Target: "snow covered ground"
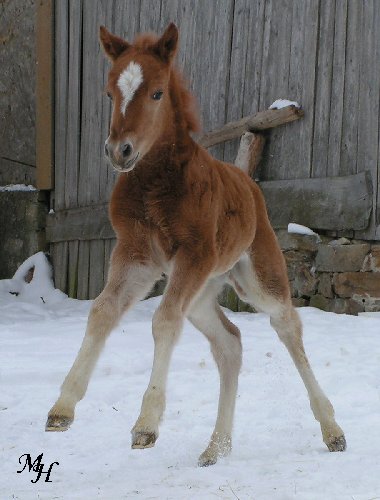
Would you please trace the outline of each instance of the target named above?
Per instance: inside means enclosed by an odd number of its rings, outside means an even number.
[[[329,453],[322,442],[318,423],[313,419],[304,388],[288,355],[272,330],[265,314],[227,313],[242,331],[244,355],[237,401],[232,454],[210,468],[197,468],[197,458],[207,444],[215,422],[219,385],[217,371],[204,338],[188,323],[175,351],[169,376],[167,406],[156,447],[145,450],[130,450],[130,430],[138,415],[142,396],[148,382],[152,358],[151,316],[160,299],[154,298],[139,304],[122,321],[110,338],[92,380],[86,397],[77,407],[76,419],[70,430],[64,433],[44,433],[44,426],[47,412],[57,396],[59,387],[77,352],[84,332],[90,302],[71,300],[56,292],[52,301],[20,291],[18,296],[7,293],[16,282],[4,281],[0,283],[0,447],[2,459],[0,469],[0,499],[170,499],[341,500],[372,500],[380,498],[380,318],[369,316],[355,317],[322,312],[312,308],[299,309],[305,328],[305,344],[318,379],[335,406],[338,421],[345,431],[348,444],[346,453]],[[33,460],[42,452],[46,470],[50,463],[57,461],[51,472],[51,483],[44,482],[45,476],[33,485],[37,473],[25,471],[20,474],[19,456],[29,452]],[[40,279],[39,290],[45,290]]]

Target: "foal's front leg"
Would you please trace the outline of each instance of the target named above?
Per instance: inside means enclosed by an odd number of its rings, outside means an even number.
[[[121,247],[116,247],[113,253],[108,282],[102,293],[95,299],[89,315],[86,332],[80,349],[73,365],[63,383],[59,398],[49,412],[46,427],[46,431],[64,431],[68,429],[73,421],[76,404],[84,397],[91,375],[107,338],[112,330],[117,324],[122,314],[137,301],[142,299],[149,291],[160,274],[156,267],[126,262]]]
[[[132,448],[146,448],[154,446],[159,434],[158,427],[165,409],[166,395],[166,385],[171,355],[175,344],[181,332],[186,313],[192,300],[200,291],[206,282],[211,268],[211,262],[206,258],[195,268],[191,261],[195,257],[180,252],[176,258],[175,266],[170,278],[161,303],[154,315],[152,325],[154,344],[154,358],[150,380],[143,398],[140,414],[132,430]]]

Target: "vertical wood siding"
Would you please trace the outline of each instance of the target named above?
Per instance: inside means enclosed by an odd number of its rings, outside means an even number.
[[[104,24],[112,31],[131,40],[141,31],[161,32],[170,21],[174,21],[180,28],[180,47],[178,64],[198,100],[204,132],[227,122],[266,108],[278,97],[300,101],[305,109],[305,118],[293,126],[277,128],[272,131],[258,175],[261,180],[299,179],[353,174],[367,170],[371,172],[374,189],[373,215],[369,229],[355,235],[362,238],[380,238],[377,229],[379,167],[380,4],[378,0],[222,0],[215,1],[187,0],[61,0],[55,3],[56,57],[55,82],[55,189],[52,195],[55,211],[102,204],[108,202],[116,177],[115,172],[107,166],[103,158],[103,145],[108,133],[111,106],[103,92],[109,67],[98,42],[99,25]],[[106,279],[109,260],[114,239],[93,239],[89,241],[66,241],[52,244],[56,284],[73,296],[91,299],[100,292]],[[237,148],[237,140],[213,148],[211,152],[221,159],[233,161]]]

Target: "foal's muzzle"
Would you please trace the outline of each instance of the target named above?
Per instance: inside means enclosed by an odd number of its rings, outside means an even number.
[[[104,149],[105,155],[110,162],[114,169],[120,172],[127,172],[133,169],[136,164],[139,157],[139,152],[135,152],[132,144],[129,140],[123,143],[117,143],[115,146],[108,138],[105,143]]]

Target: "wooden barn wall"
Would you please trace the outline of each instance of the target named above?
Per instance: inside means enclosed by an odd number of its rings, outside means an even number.
[[[355,235],[364,238],[375,238],[378,221],[377,199],[379,144],[380,24],[380,2],[376,0],[219,0],[60,0],[55,2],[56,57],[55,76],[55,188],[52,194],[55,214],[62,214],[61,222],[75,210],[76,231],[68,230],[67,237],[55,238],[51,246],[57,286],[80,298],[94,298],[103,287],[113,242],[108,230],[89,233],[84,229],[80,236],[72,236],[97,209],[103,209],[109,198],[116,176],[103,160],[103,145],[108,133],[110,103],[103,93],[109,65],[98,43],[98,26],[104,24],[112,31],[131,40],[140,31],[161,32],[171,20],[180,28],[180,49],[177,62],[198,99],[204,131],[215,128],[227,122],[266,108],[277,98],[288,98],[301,102],[306,116],[298,123],[272,130],[258,177],[264,181],[341,176],[370,171],[374,188],[373,210],[369,228]],[[212,148],[212,153],[231,162],[236,154],[237,141]]]

